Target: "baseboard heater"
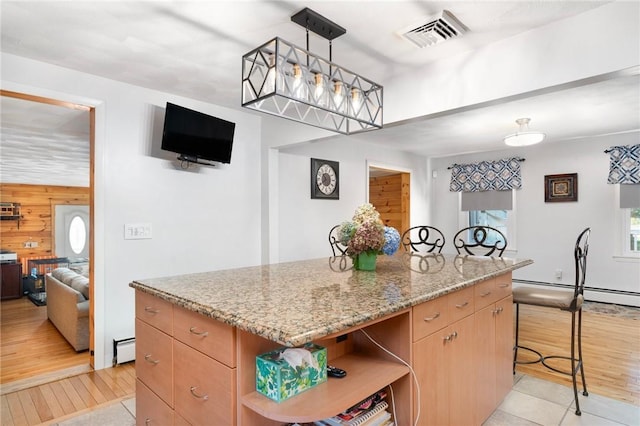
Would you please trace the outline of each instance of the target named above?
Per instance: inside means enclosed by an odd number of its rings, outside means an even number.
[[[136,339],[133,337],[122,339],[113,339],[113,366],[122,364],[136,360],[135,359],[135,340]]]

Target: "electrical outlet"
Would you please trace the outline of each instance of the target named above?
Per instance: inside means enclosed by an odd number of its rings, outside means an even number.
[[[37,248],[38,246],[38,242],[36,241],[28,241],[24,243],[24,248]]]
[[[555,272],[555,275],[556,279],[562,279],[562,275],[563,271],[561,269],[557,269]]]
[[[150,223],[137,223],[135,224],[125,224],[124,229],[124,239],[152,239],[152,228]]]

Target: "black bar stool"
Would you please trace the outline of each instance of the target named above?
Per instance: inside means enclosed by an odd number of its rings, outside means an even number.
[[[571,290],[563,290],[543,289],[527,287],[518,287],[513,290],[513,301],[516,306],[516,314],[514,359],[513,368],[515,373],[515,364],[530,364],[540,362],[546,367],[559,373],[572,376],[574,395],[576,407],[575,415],[581,415],[578,398],[576,377],[579,369],[581,376],[584,396],[588,396],[583,367],[581,339],[583,294],[586,272],[586,265],[590,228],[586,228],[579,235],[576,242],[574,251],[575,265],[575,287]],[[544,356],[538,351],[527,347],[519,346],[518,341],[519,317],[519,304],[534,305],[559,309],[570,312],[572,316],[571,335],[571,356],[552,355]],[[550,359],[565,359],[571,361],[571,371],[561,370],[549,365],[546,361]],[[538,359],[531,361],[517,361],[518,348],[529,351],[537,355]],[[577,341],[577,358],[576,355],[576,339]]]

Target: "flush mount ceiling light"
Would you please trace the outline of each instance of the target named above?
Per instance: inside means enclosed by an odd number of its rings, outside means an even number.
[[[242,71],[242,106],[284,118],[344,134],[378,129],[382,128],[383,87],[332,62],[331,53],[333,39],[345,33],[345,29],[306,7],[291,17],[292,21],[306,28],[307,49],[304,49],[277,37],[256,48],[243,56]],[[309,51],[309,30],[329,40],[329,61]]]
[[[530,121],[530,118],[520,118],[515,121],[519,125],[519,129],[516,133],[508,135],[504,139],[505,144],[509,146],[523,146],[532,145],[543,141],[546,135],[540,132],[535,132],[529,131],[528,125]]]

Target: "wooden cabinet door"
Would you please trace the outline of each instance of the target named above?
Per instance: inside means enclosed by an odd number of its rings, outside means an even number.
[[[449,361],[445,351],[446,342],[444,338],[450,334],[449,328],[445,328],[421,339],[413,345],[414,371],[420,384],[420,390],[419,395],[414,387],[414,394],[416,398],[414,417],[418,415],[419,406],[419,425],[449,425]]]
[[[495,350],[496,344],[495,321],[496,314],[495,305],[492,304],[476,312],[474,316],[475,351],[475,403],[477,419],[475,424],[482,424],[492,413],[496,405],[496,373]]]
[[[173,407],[173,367],[174,359],[172,347],[172,338],[166,334],[149,325],[138,318],[135,319],[136,328],[136,374],[139,379],[165,402],[168,406]]]
[[[194,425],[231,425],[236,424],[236,369],[232,369],[194,349],[174,339],[173,344],[176,363],[174,365],[174,391],[175,403],[174,407],[177,414]]]
[[[481,424],[488,418],[512,388],[513,382],[512,366],[513,358],[513,315],[512,296],[509,296],[475,313],[474,323],[475,333],[475,345],[474,349],[476,366],[475,401],[477,419],[476,423]]]
[[[172,426],[174,423],[173,410],[153,392],[147,386],[142,383],[140,379],[136,379],[136,426]]]
[[[495,355],[496,363],[496,406],[500,404],[513,387],[513,347],[514,343],[513,338],[514,329],[513,318],[513,298],[511,295],[496,303],[497,313],[495,321],[496,345],[496,351]]]
[[[474,424],[474,388],[473,384],[474,370],[473,356],[474,338],[474,327],[473,316],[467,316],[451,325],[420,340],[413,345],[414,370],[421,385],[419,399],[416,392],[416,416],[418,403],[420,408],[419,425],[463,425]]]
[[[468,316],[449,326],[452,338],[446,344],[445,356],[449,359],[449,425],[469,425],[474,423],[475,417],[474,399],[475,395],[474,384],[475,369],[474,356],[474,316]]]
[[[18,298],[22,297],[22,269],[20,263],[14,263],[12,264],[1,264],[0,269],[1,273],[0,280],[1,285],[0,290],[0,296],[1,300]]]

